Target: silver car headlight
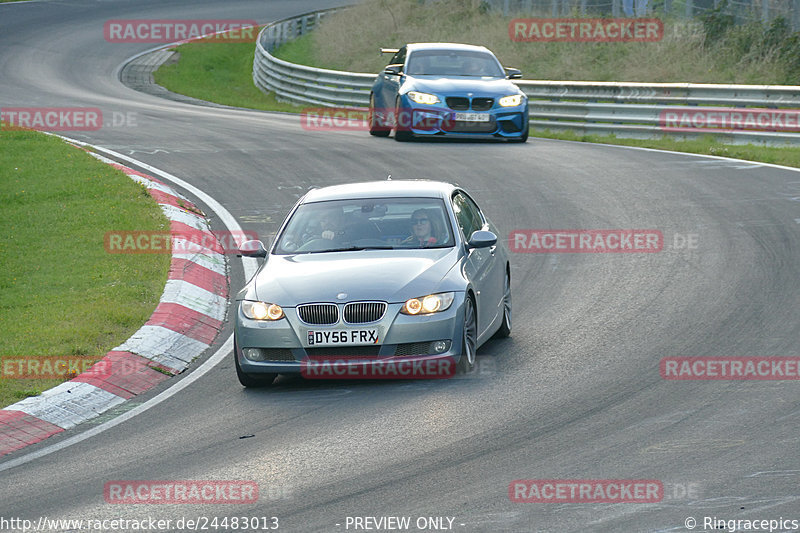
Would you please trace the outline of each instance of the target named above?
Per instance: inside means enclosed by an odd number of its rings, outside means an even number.
[[[244,300],[241,304],[243,314],[248,318],[256,320],[266,320],[273,321],[278,320],[284,317],[284,313],[282,309],[279,305],[265,302]]]
[[[511,95],[500,98],[498,102],[500,106],[505,107],[509,107],[518,106],[522,103],[523,95],[516,94],[518,95]]]
[[[401,309],[401,313],[409,315],[429,314],[446,310],[450,307],[454,300],[455,292],[443,292],[429,295],[417,298],[412,298],[406,301]]]
[[[410,99],[416,103],[421,104],[433,105],[440,102],[440,100],[437,96],[432,94],[414,91],[411,91],[407,93]]]

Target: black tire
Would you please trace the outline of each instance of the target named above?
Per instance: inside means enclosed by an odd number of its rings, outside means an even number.
[[[241,385],[250,388],[256,388],[265,387],[271,385],[277,375],[272,373],[258,374],[245,373],[241,368],[239,363],[238,354],[239,350],[238,345],[234,342],[234,354],[233,352],[237,376]]]
[[[395,111],[395,122],[396,120],[394,140],[400,142],[405,142],[409,141],[413,139],[413,134],[409,131],[402,129],[402,124],[403,120],[401,116],[400,99],[399,101],[399,97],[396,102]]]
[[[528,139],[529,133],[529,125],[526,125],[526,127],[523,133],[520,138],[516,139],[516,142],[522,143],[526,143]]]
[[[383,124],[377,124],[376,119],[374,95],[370,94],[369,113],[369,131],[370,135],[378,137],[388,137],[390,133],[390,126]]]
[[[465,303],[464,322],[464,329],[462,337],[462,352],[459,358],[457,368],[457,372],[461,374],[466,374],[473,371],[476,363],[477,341],[477,322],[475,306],[471,297],[467,295]]]
[[[512,328],[512,301],[510,276],[507,270],[505,277],[504,284],[503,309],[503,317],[500,327],[494,335],[497,338],[505,338],[510,336]]]

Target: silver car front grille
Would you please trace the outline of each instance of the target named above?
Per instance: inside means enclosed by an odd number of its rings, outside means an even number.
[[[375,322],[381,319],[385,313],[387,306],[386,302],[353,302],[345,305],[344,310],[344,321],[350,324],[361,324]]]
[[[298,314],[300,318],[304,323],[312,325],[331,325],[339,322],[339,316],[338,305],[331,303],[319,303],[315,304],[304,304],[298,306]]]

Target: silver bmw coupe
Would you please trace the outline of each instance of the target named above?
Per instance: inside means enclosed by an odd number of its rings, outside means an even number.
[[[477,348],[492,336],[509,336],[512,324],[511,275],[507,249],[498,239],[497,230],[466,191],[452,184],[432,181],[396,181],[386,180],[312,189],[296,203],[283,223],[269,251],[261,241],[247,241],[240,246],[241,255],[265,258],[255,275],[236,296],[234,361],[239,380],[245,387],[269,386],[278,374],[300,373],[308,378],[421,378],[448,377],[457,372],[469,373],[475,366]]]

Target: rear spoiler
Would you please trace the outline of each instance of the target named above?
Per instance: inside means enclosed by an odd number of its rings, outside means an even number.
[[[392,53],[390,54],[395,54],[399,52],[399,48],[380,48],[380,53],[383,54],[387,54]]]

